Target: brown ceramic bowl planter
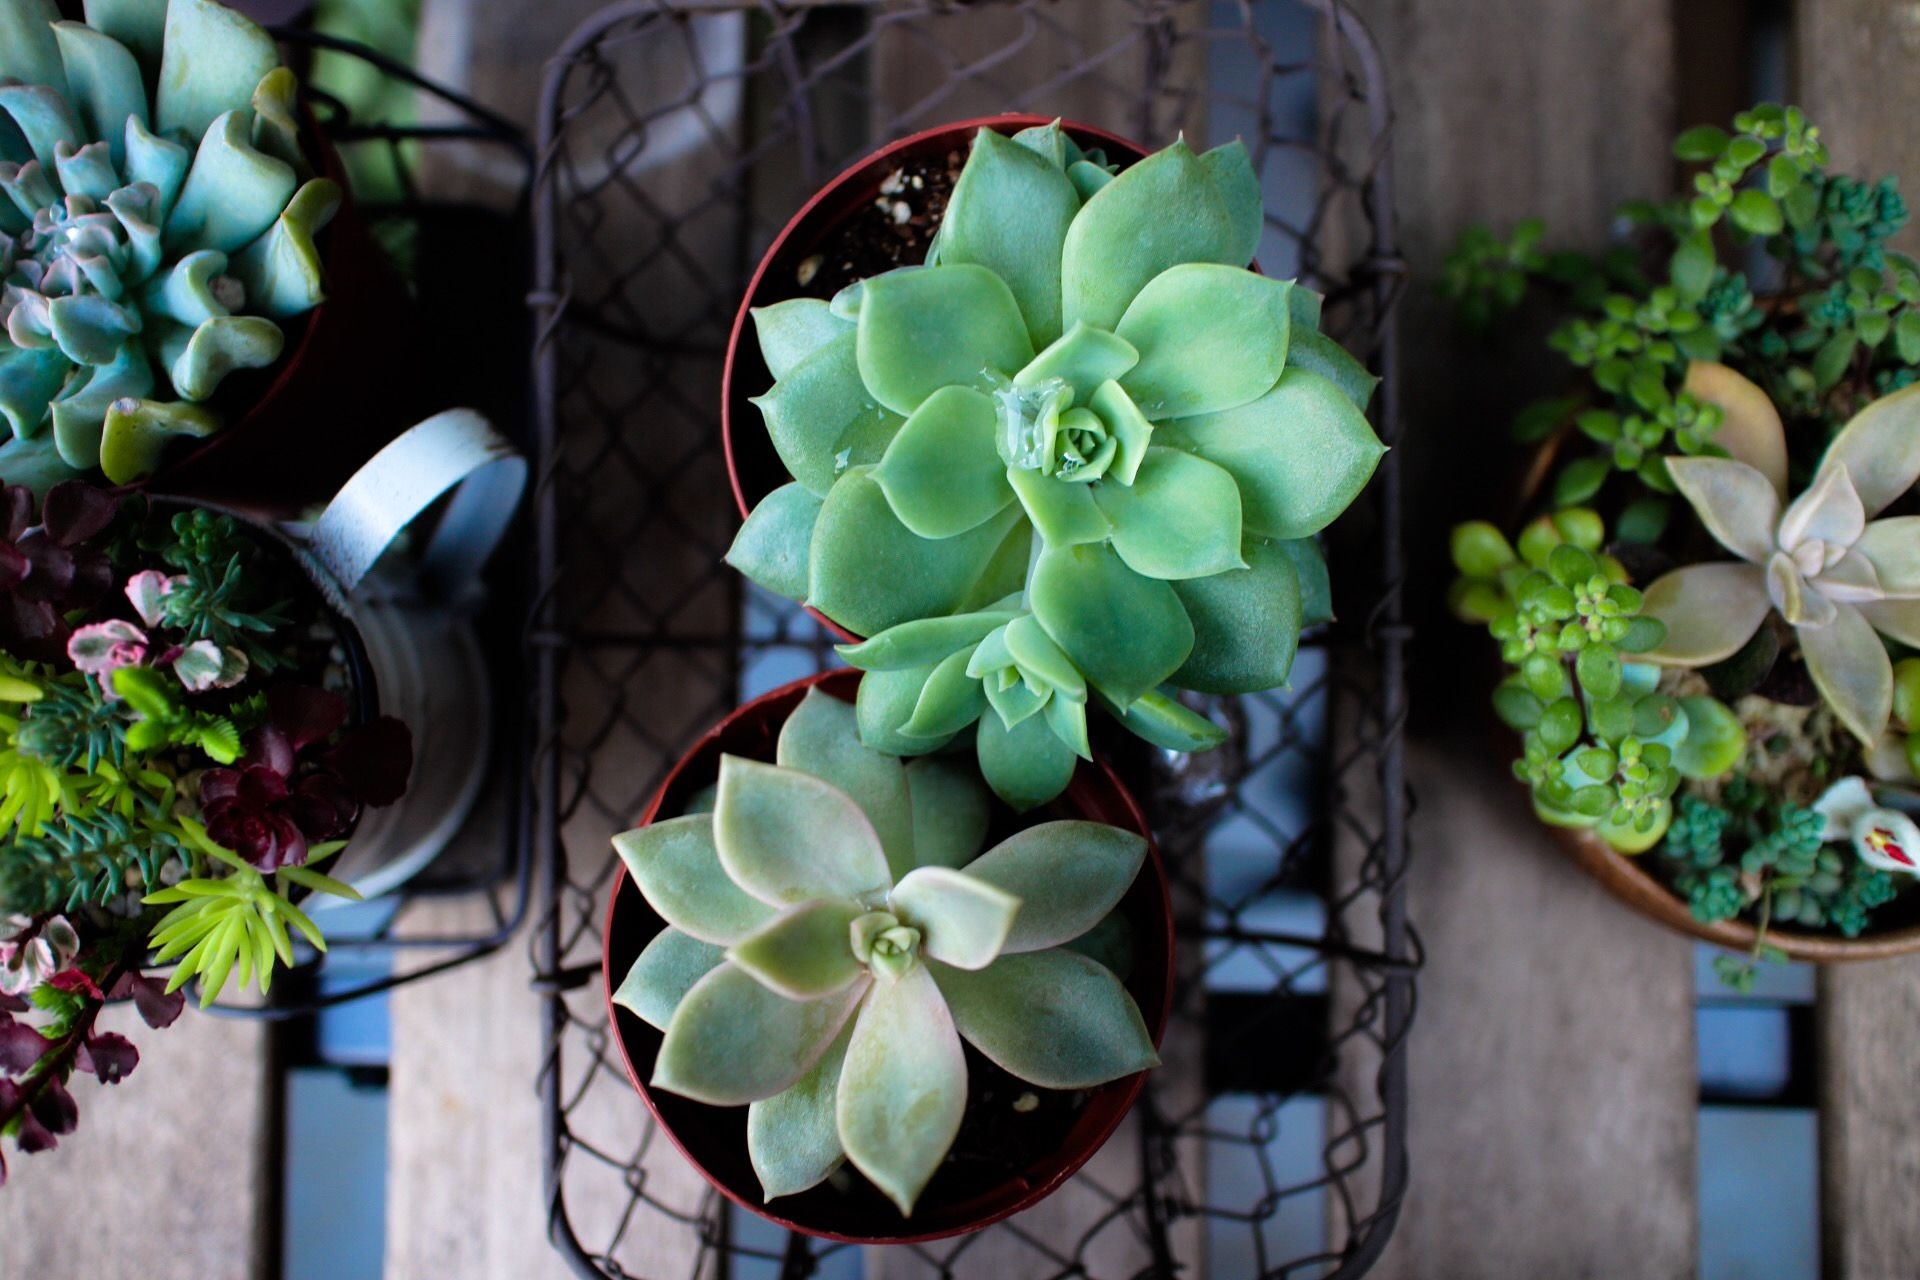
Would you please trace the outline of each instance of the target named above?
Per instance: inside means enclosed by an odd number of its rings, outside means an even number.
[[[742,520],[764,496],[789,478],[749,399],[771,387],[772,380],[754,336],[751,311],[807,294],[797,282],[801,263],[827,246],[853,214],[871,206],[884,179],[904,163],[966,152],[979,128],[988,127],[1007,133],[1050,124],[1056,116],[1009,113],[949,123],[903,138],[873,152],[821,187],[787,223],[759,263],[737,312],[728,342],[721,389],[722,442],[733,496]],[[1128,165],[1148,154],[1140,144],[1091,126],[1064,120],[1061,128],[1082,146],[1103,148],[1112,160]],[[858,638],[811,608],[814,618],[849,641]]]
[[[667,1136],[705,1178],[734,1203],[783,1227],[816,1237],[856,1243],[905,1243],[938,1239],[979,1229],[1036,1203],[1069,1179],[1113,1133],[1139,1094],[1145,1078],[1139,1073],[1089,1090],[1064,1139],[1043,1156],[987,1185],[969,1185],[956,1193],[948,1168],[935,1175],[909,1220],[864,1184],[844,1193],[827,1184],[766,1204],[751,1166],[746,1147],[746,1108],[711,1107],[648,1086],[663,1034],[612,1001],[612,993],[648,941],[665,926],[620,867],[616,874],[605,923],[602,975],[608,1017],[631,1082]],[[1166,872],[1144,816],[1111,769],[1099,762],[1082,764],[1064,796],[1034,817],[1073,817],[1103,822],[1137,832],[1150,840],[1147,861],[1119,907],[1134,928],[1135,968],[1125,984],[1159,1045],[1170,1013],[1172,996],[1173,922]],[[679,813],[695,791],[714,780],[723,753],[771,761],[780,727],[812,687],[851,702],[861,673],[839,670],[789,684],[739,708],[701,738],[675,765],[639,819],[641,825]]]

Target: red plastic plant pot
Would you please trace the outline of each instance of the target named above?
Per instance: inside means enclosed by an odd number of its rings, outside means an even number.
[[[814,1237],[854,1243],[912,1243],[969,1233],[1029,1207],[1063,1185],[1111,1136],[1135,1101],[1146,1079],[1143,1072],[1088,1090],[1062,1141],[1047,1153],[993,1180],[955,1177],[949,1165],[936,1174],[908,1219],[857,1173],[845,1191],[828,1184],[766,1203],[745,1145],[747,1107],[714,1107],[651,1088],[648,1083],[664,1036],[611,999],[640,952],[665,925],[619,866],[608,906],[603,942],[603,986],[609,1020],[630,1080],[666,1135],[704,1177],[734,1203],[778,1225]],[[1166,870],[1145,818],[1114,772],[1102,762],[1082,763],[1066,793],[1027,822],[1070,817],[1109,823],[1148,837],[1148,855],[1139,875],[1118,908],[1132,926],[1136,961],[1126,985],[1159,1046],[1171,1011],[1174,946],[1173,920]],[[812,686],[852,702],[861,672],[838,670],[789,684],[737,709],[700,739],[673,768],[640,819],[641,825],[678,814],[697,790],[715,780],[722,753],[772,761],[779,730]]]
[[[728,343],[721,390],[721,432],[732,492],[742,520],[765,495],[790,479],[749,399],[771,387],[772,379],[753,332],[751,310],[808,294],[796,283],[800,264],[829,244],[851,215],[872,205],[885,178],[906,162],[968,152],[976,131],[987,126],[1005,134],[1052,123],[1054,116],[1010,113],[951,123],[917,133],[874,151],[819,189],[787,223],[759,263],[735,317]],[[1111,161],[1127,165],[1148,154],[1140,144],[1091,126],[1064,120],[1062,129],[1082,146],[1103,148]],[[811,608],[812,615],[844,639],[859,638]]]

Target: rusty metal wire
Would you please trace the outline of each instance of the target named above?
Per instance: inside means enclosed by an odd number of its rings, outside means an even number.
[[[582,1277],[845,1274],[844,1247],[747,1229],[686,1165],[631,1092],[609,1032],[599,980],[600,931],[612,867],[606,838],[630,824],[681,749],[754,687],[825,664],[831,652],[805,615],[748,587],[720,562],[736,525],[717,429],[722,350],[749,273],[781,224],[818,185],[880,142],[950,119],[1007,110],[1058,113],[1141,139],[1244,137],[1270,193],[1263,266],[1326,292],[1328,328],[1387,379],[1372,409],[1382,439],[1397,440],[1391,313],[1402,275],[1392,225],[1384,77],[1370,38],[1341,0],[978,0],[866,0],[832,5],[764,0],[635,0],[606,9],[575,32],[550,64],[541,109],[535,200],[537,500],[535,838],[546,893],[532,951],[546,1011],[540,1079],[552,1240]],[[1398,456],[1389,452],[1372,487],[1328,542],[1341,620],[1307,642],[1294,691],[1215,703],[1237,734],[1209,757],[1135,762],[1182,903],[1182,987],[1162,1068],[1111,1149],[1031,1217],[912,1251],[900,1266],[916,1274],[1122,1277],[1206,1274],[1209,1260],[1247,1259],[1259,1277],[1359,1276],[1384,1248],[1406,1186],[1406,1041],[1420,951],[1404,914],[1406,814]],[[1272,1158],[1274,1137],[1317,1107],[1318,1160],[1305,1172]],[[1277,889],[1309,894],[1321,907],[1311,928],[1279,930],[1261,908]],[[1285,50],[1270,35],[1277,10],[1317,24]]]

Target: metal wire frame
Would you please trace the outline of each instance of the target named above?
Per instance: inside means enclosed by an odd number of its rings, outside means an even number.
[[[457,968],[501,949],[517,934],[528,916],[532,894],[531,827],[522,781],[527,775],[527,706],[521,661],[527,567],[503,562],[490,576],[491,602],[479,621],[493,676],[493,753],[488,775],[504,801],[497,815],[475,815],[456,837],[456,843],[486,839],[493,854],[435,866],[386,899],[395,907],[386,920],[362,936],[332,939],[328,955],[309,955],[277,981],[270,1004],[254,1006],[214,1004],[213,1011],[226,1016],[283,1022],[389,991]],[[325,50],[365,63],[386,78],[412,87],[420,101],[439,105],[446,120],[398,124],[354,119],[348,105],[314,89],[307,92],[317,119],[336,148],[369,145],[383,148],[397,187],[397,198],[361,208],[374,229],[435,234],[435,228],[467,212],[425,196],[414,180],[419,163],[437,147],[477,144],[510,155],[526,174],[507,222],[524,227],[533,148],[523,131],[487,107],[364,45],[299,27],[275,28],[274,37],[294,52]],[[408,927],[408,908],[415,903],[467,896],[483,898],[489,909],[489,925],[471,930],[428,932]],[[328,991],[324,981],[329,957],[398,956],[439,952],[428,963]],[[523,403],[510,419],[490,405],[499,428],[516,437],[525,435]],[[424,290],[419,299],[423,311],[449,310],[449,304]],[[510,310],[496,318],[511,329],[516,318]],[[524,236],[509,231],[507,238],[524,244]]]
[[[1239,115],[1257,168],[1303,161],[1318,192],[1304,221],[1269,216],[1268,243],[1328,296],[1329,327],[1386,378],[1372,411],[1383,440],[1399,438],[1392,307],[1403,275],[1394,236],[1384,73],[1370,37],[1342,0],[1302,0],[1322,19],[1319,57],[1284,63],[1259,33],[1258,18],[1283,0],[1105,0],[1127,17],[1122,36],[1089,45],[1074,20],[1092,5],[1033,0],[852,0],[627,0],[587,20],[550,61],[541,103],[535,193],[536,596],[533,628],[535,840],[543,895],[531,956],[545,1001],[541,1089],[550,1236],[581,1277],[816,1273],[845,1246],[743,1230],[649,1122],[620,1069],[599,992],[599,927],[612,865],[605,837],[629,824],[683,745],[735,704],[740,688],[830,660],[821,635],[802,615],[740,582],[720,561],[735,524],[719,454],[716,399],[726,330],[760,250],[813,188],[874,145],[918,127],[995,110],[1057,111],[1161,145],[1209,105],[1205,88],[1177,80],[1210,52],[1256,60],[1257,98],[1210,105]],[[1406,1185],[1407,1041],[1420,951],[1405,914],[1408,797],[1401,751],[1405,706],[1399,463],[1392,452],[1330,552],[1345,597],[1341,623],[1305,644],[1325,662],[1298,690],[1212,704],[1236,730],[1233,745],[1207,758],[1144,760],[1138,772],[1184,908],[1182,992],[1163,1067],[1107,1153],[1047,1205],[1044,1232],[1015,1219],[972,1236],[913,1249],[909,1270],[956,1277],[1013,1265],[1022,1276],[1188,1275],[1208,1242],[1242,1230],[1259,1276],[1360,1276],[1386,1246]],[[1290,1097],[1323,1098],[1327,1119],[1319,1173],[1297,1178],[1275,1169],[1265,1148]],[[1309,1195],[1334,1224],[1326,1250],[1276,1256],[1265,1226]],[[1314,888],[1326,906],[1323,929],[1273,929],[1256,910],[1264,895],[1283,886]],[[1318,72],[1319,127],[1291,135],[1271,117],[1273,83]],[[1325,811],[1303,819],[1274,809],[1280,774],[1317,790]],[[1206,1156],[1228,1151],[1254,1170],[1238,1188],[1203,1187]],[[1252,963],[1266,988],[1249,996],[1208,995],[1208,977]],[[871,85],[889,59],[910,100],[888,104]],[[1208,861],[1241,860],[1231,893],[1208,878]],[[1224,1119],[1207,1104],[1231,1091],[1251,1110]],[[724,20],[737,58],[703,40]],[[1304,1026],[1303,1050],[1288,1055],[1274,1038]]]

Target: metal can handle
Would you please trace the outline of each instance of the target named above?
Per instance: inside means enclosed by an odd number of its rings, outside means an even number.
[[[443,411],[407,429],[372,457],[346,482],[306,533],[304,551],[343,596],[353,591],[397,538],[436,501],[451,492],[446,509],[420,557],[419,590],[424,597],[448,600],[472,590],[481,568],[500,543],[523,494],[528,474],[526,459],[477,412],[465,408]]]

